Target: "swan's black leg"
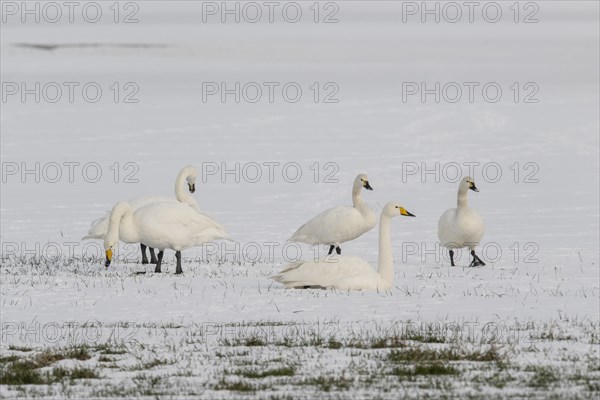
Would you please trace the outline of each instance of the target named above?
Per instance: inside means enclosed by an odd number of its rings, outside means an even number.
[[[453,257],[454,257],[454,252],[453,250],[449,250],[449,253],[451,261],[451,266],[453,266],[454,268],[455,265]]]
[[[476,255],[474,249],[473,251],[472,249],[471,254],[473,257],[473,259],[470,265],[470,267],[483,266],[485,266],[485,263]]]
[[[142,255],[142,264],[148,264],[148,260],[146,254],[146,250],[147,246],[141,243],[140,242],[140,246]]]
[[[162,250],[158,252],[157,261],[154,273],[161,273],[161,266],[164,252]]]
[[[183,273],[181,263],[181,252],[177,250],[175,254],[177,263],[176,266],[176,270],[175,274],[181,274]]]
[[[155,253],[154,248],[150,247],[149,249],[151,258],[150,262],[154,264],[158,263],[157,257],[156,257]]]
[[[341,249],[338,245],[336,248],[336,252],[339,256],[341,253]]]
[[[331,255],[333,252],[335,248],[335,245],[330,245],[330,246],[329,250],[328,255]]]

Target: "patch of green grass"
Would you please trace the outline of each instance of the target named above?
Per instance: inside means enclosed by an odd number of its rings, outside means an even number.
[[[331,337],[327,343],[326,347],[332,349],[339,349],[343,347],[343,344],[335,339]]]
[[[0,384],[5,385],[14,385],[37,384],[44,384],[46,381],[42,373],[36,369],[36,364],[29,360],[23,360],[11,363],[6,367],[2,369],[2,373],[0,375]]]
[[[267,342],[262,338],[258,336],[252,336],[248,337],[242,338],[227,339],[227,338],[222,341],[222,344],[226,346],[233,346],[231,347],[240,346],[254,347],[261,346],[266,346]]]
[[[163,359],[155,358],[155,359],[132,366],[127,369],[131,371],[135,371],[139,370],[141,371],[151,369],[158,366],[172,364],[172,362],[165,359]]]
[[[401,376],[429,375],[455,375],[459,373],[457,369],[449,365],[437,362],[429,363],[416,364],[414,367],[410,366],[401,367],[397,367],[392,370],[392,375]]]
[[[453,375],[458,374],[458,370],[451,366],[440,363],[433,363],[429,364],[422,364],[416,365],[414,373],[417,375]]]
[[[480,350],[470,351],[455,349],[434,349],[423,347],[415,347],[399,350],[392,350],[387,356],[387,361],[394,363],[407,363],[425,361],[466,361],[489,362],[500,362],[503,358],[493,346],[487,350]]]
[[[42,352],[32,357],[25,359],[15,356],[3,357],[0,383],[10,385],[37,384],[48,384],[56,382],[68,377],[71,379],[81,379],[78,377],[98,377],[95,371],[85,368],[65,369],[61,367],[42,373],[40,369],[49,366],[58,361],[65,359],[87,360],[92,357],[86,346],[81,346],[52,351],[48,350]]]
[[[34,349],[29,347],[19,346],[9,345],[8,349],[10,350],[24,352],[29,352],[33,350]]]
[[[537,388],[547,388],[552,385],[556,383],[559,379],[559,374],[555,372],[555,370],[549,367],[541,366],[530,366],[525,368],[525,371],[532,372],[533,374],[527,382],[527,386]]]
[[[133,377],[133,382],[136,384],[137,388],[141,395],[146,396],[157,396],[163,394],[161,388],[164,382],[163,376],[159,376],[144,374],[139,374]]]
[[[66,349],[63,354],[64,358],[67,359],[87,360],[92,357],[87,346],[79,346],[81,347],[77,347]]]
[[[223,377],[214,387],[215,390],[224,390],[240,392],[255,392],[258,390],[265,390],[266,386],[248,382],[241,380],[232,381],[228,381]]]
[[[12,362],[16,361],[21,358],[20,357],[16,355],[11,355],[7,356],[4,356],[0,357],[0,364],[3,364]]]
[[[77,379],[96,379],[101,378],[96,371],[90,368],[78,367],[71,369],[60,367],[56,367],[52,371],[47,373],[47,381],[53,382],[61,381],[68,378],[72,380]]]
[[[100,377],[98,373],[93,369],[82,367],[76,367],[76,368],[69,370],[69,375],[68,375],[70,379],[99,379]]]
[[[44,373],[39,370],[39,366],[31,360],[22,360],[10,364],[5,368],[0,375],[0,384],[7,385],[30,385],[50,384],[61,381],[65,379],[95,379],[100,377],[94,369],[77,367],[73,369],[58,367]]]
[[[317,386],[322,391],[328,392],[334,389],[339,390],[347,390],[353,385],[354,379],[347,378],[341,377],[328,377],[320,376],[307,379],[302,382],[305,385]]]
[[[113,346],[109,343],[105,343],[95,347],[96,351],[102,354],[109,355],[117,355],[126,354],[127,350],[123,347],[119,346]]]
[[[446,343],[446,337],[433,330],[425,332],[425,334],[410,332],[402,336],[404,340],[415,341],[423,343]]]
[[[295,368],[290,366],[266,370],[262,371],[250,370],[243,370],[236,374],[242,376],[248,378],[259,379],[271,376],[293,376],[295,373]]]

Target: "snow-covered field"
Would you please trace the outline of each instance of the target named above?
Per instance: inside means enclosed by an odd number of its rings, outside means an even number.
[[[503,14],[497,23],[489,22],[496,6],[481,1],[469,23],[466,5],[460,22],[450,23],[456,12],[439,2],[440,23],[423,14],[420,2],[276,2],[271,23],[267,3],[227,3],[240,9],[240,23],[221,9],[221,2],[119,2],[98,2],[103,17],[91,24],[94,10],[79,2],[69,23],[67,5],[57,2],[63,19],[50,24],[55,11],[39,3],[40,23],[30,14],[22,24],[21,2],[3,2],[1,32],[1,301],[1,397],[262,398],[594,398],[600,391],[599,155],[599,7],[597,2],[519,2],[496,2]],[[349,203],[352,180],[363,171],[375,190],[362,196],[378,214],[387,201],[397,200],[418,217],[393,219],[394,288],[382,293],[285,289],[268,278],[290,261],[322,253],[326,249],[285,243],[296,228],[325,208]],[[113,264],[105,270],[101,242],[80,240],[92,222],[119,201],[145,195],[172,196],[174,176],[188,163],[200,169],[195,196],[201,208],[221,222],[237,242],[184,250],[184,274],[176,277],[173,252],[167,251],[162,275],[141,264],[137,246],[121,243]],[[469,192],[470,205],[481,212],[487,227],[479,252],[487,266],[468,269],[468,254],[463,251],[456,267],[450,267],[447,253],[437,246],[437,220],[443,211],[455,205],[458,178],[472,174],[480,193]],[[378,229],[342,246],[344,252],[377,264]],[[299,8],[303,14],[295,24],[291,21]],[[263,19],[251,24],[258,8]],[[421,84],[431,91],[421,99]]]

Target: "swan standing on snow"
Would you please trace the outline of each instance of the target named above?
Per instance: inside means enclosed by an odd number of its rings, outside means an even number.
[[[337,254],[341,254],[341,249],[339,245],[344,242],[352,240],[371,230],[376,225],[376,217],[374,212],[368,205],[363,202],[361,194],[362,187],[368,190],[373,190],[369,183],[367,175],[361,174],[355,178],[352,192],[353,206],[342,206],[329,209],[316,216],[297,230],[288,241],[299,242],[310,244],[326,244],[330,246],[329,255],[336,249]]]
[[[112,258],[112,248],[120,240],[127,243],[142,243],[159,250],[155,272],[160,273],[164,249],[171,249],[175,251],[177,263],[176,274],[182,273],[181,260],[181,251],[194,246],[198,246],[206,242],[222,239],[232,241],[231,237],[227,234],[222,226],[211,218],[199,212],[186,204],[170,201],[165,202],[153,202],[135,210],[129,202],[120,202],[115,205],[110,214],[108,231],[104,239],[104,246],[106,254],[106,268],[110,265]]]
[[[189,194],[195,192],[195,183],[197,176],[197,170],[194,166],[188,165],[181,170],[178,175],[175,182],[175,193],[176,199],[166,197],[148,196],[139,198],[129,201],[133,209],[135,210],[148,204],[160,201],[178,201],[188,205],[196,210],[200,209],[194,197]],[[108,229],[110,214],[110,210],[106,215],[96,220],[92,223],[87,235],[82,238],[82,240],[89,239],[104,239]],[[142,258],[142,264],[148,264],[148,260],[146,254],[146,244],[140,243]],[[156,264],[157,260],[154,249],[150,246],[151,263]],[[187,191],[185,188],[185,183],[187,183]]]
[[[459,185],[457,204],[457,208],[449,209],[443,213],[439,220],[438,227],[438,235],[441,245],[449,249],[451,265],[455,266],[453,249],[458,248],[469,247],[470,252],[473,257],[470,267],[483,266],[486,264],[475,254],[475,246],[478,245],[484,234],[485,228],[484,223],[479,213],[467,205],[467,194],[469,189],[477,192],[479,191],[471,177],[464,177]]]
[[[316,287],[321,288],[333,288],[343,290],[387,290],[392,286],[394,274],[390,232],[390,219],[399,215],[415,217],[407,211],[399,203],[389,202],[384,208],[381,214],[379,229],[379,250],[378,271],[374,270],[364,259],[354,256],[343,256],[327,258],[314,262],[306,261],[290,264],[279,273],[270,278],[289,287],[296,288]]]

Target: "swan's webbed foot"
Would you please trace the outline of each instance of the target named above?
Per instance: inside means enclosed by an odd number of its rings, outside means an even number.
[[[141,243],[140,242],[140,246],[142,255],[142,264],[148,264],[148,260],[146,254],[146,250],[147,246]]]
[[[474,249],[473,251],[472,249],[471,254],[473,257],[473,259],[469,267],[474,267],[483,266],[487,265],[476,255]]]
[[[331,255],[333,252],[335,248],[335,245],[330,245],[330,246],[329,250],[328,255]]]
[[[453,250],[449,250],[449,253],[451,262],[451,266],[454,267],[455,265],[454,260],[453,256],[454,258],[454,252]]]
[[[338,245],[336,248],[336,253],[339,255],[341,255],[341,249]]]
[[[183,273],[181,263],[181,252],[177,250],[175,254],[177,263],[176,267],[176,271],[175,274],[181,274]]]
[[[163,251],[159,251],[156,264],[155,271],[153,272],[157,273],[161,273],[161,266],[164,253]]]
[[[149,249],[151,258],[150,262],[153,264],[157,264],[158,263],[157,256],[155,254],[154,248],[150,247]]]

